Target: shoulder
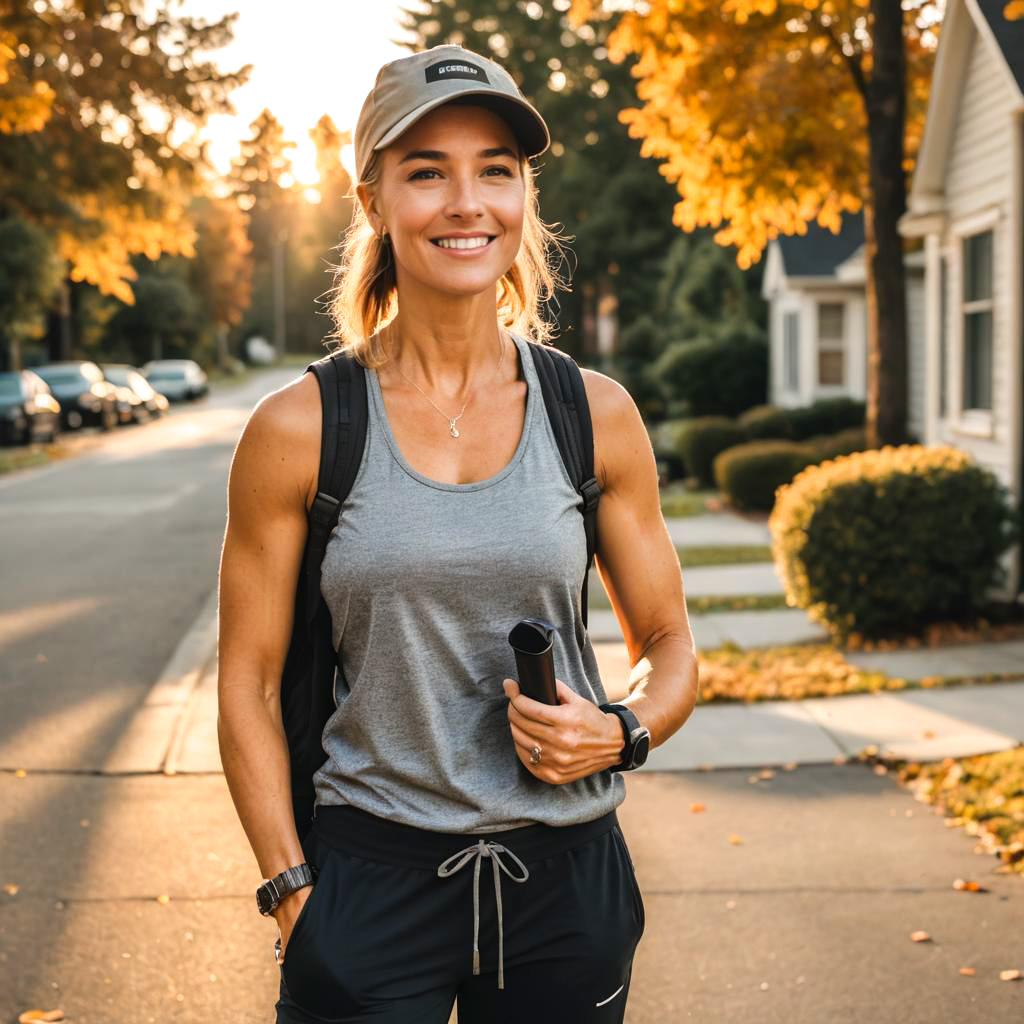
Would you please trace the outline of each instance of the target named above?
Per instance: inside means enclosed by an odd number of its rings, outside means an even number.
[[[623,486],[648,459],[653,460],[653,453],[645,424],[633,398],[621,383],[601,372],[581,367],[593,427],[595,451],[595,472],[602,491],[610,491]]]
[[[262,477],[258,485],[260,491],[268,484],[285,498],[303,498],[307,511],[316,493],[318,479],[322,416],[319,386],[313,372],[304,372],[288,383],[264,395],[253,408],[246,423],[236,449],[235,459],[244,471]]]

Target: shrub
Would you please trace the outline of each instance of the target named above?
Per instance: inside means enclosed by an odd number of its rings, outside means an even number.
[[[791,411],[772,404],[761,404],[746,410],[738,417],[738,421],[745,431],[748,440],[773,439],[796,439],[792,420]]]
[[[786,589],[787,603],[804,608],[839,639],[913,632],[932,622],[975,615],[985,606],[989,589],[1004,582],[1005,571],[999,561],[1020,528],[1004,487],[991,473],[973,462],[967,453],[951,447],[901,445],[843,456],[805,469],[779,491],[769,520],[775,564]]]
[[[865,420],[865,402],[838,395],[838,397],[818,399],[810,405],[786,410],[792,424],[794,435],[798,439],[804,439],[817,435],[832,434],[851,427],[864,426]]]
[[[805,443],[814,447],[818,453],[818,461],[824,461],[845,455],[868,450],[865,427],[853,427],[828,435],[822,435],[808,439]]]
[[[678,449],[688,474],[708,486],[714,485],[713,464],[714,458],[722,451],[745,440],[743,429],[733,420],[727,417],[699,417],[692,420],[678,432]]]
[[[789,483],[799,471],[819,458],[817,451],[811,445],[785,440],[764,440],[741,443],[720,452],[714,460],[713,469],[716,486],[727,496],[731,504],[738,508],[769,510],[774,506],[776,489],[783,484]]]
[[[678,400],[686,400],[693,415],[735,415],[761,401],[767,392],[768,378],[768,347],[765,339],[740,336],[728,340],[714,341],[704,339],[672,343],[658,359],[653,368],[654,374],[659,377],[667,394]]]

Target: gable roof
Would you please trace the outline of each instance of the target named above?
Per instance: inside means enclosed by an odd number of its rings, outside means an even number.
[[[816,276],[834,276],[837,267],[862,245],[865,241],[863,212],[855,214],[847,214],[841,218],[841,228],[838,235],[812,221],[807,223],[807,235],[779,235],[776,240],[780,248],[784,273],[789,277]]]
[[[1011,21],[1004,16],[1003,11],[1006,5],[1006,0],[975,0],[980,13],[991,32],[992,36],[1020,90],[1024,94],[1024,19]]]

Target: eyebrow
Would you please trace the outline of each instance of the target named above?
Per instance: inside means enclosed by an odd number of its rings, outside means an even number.
[[[444,161],[448,158],[448,154],[442,151],[421,149],[407,152],[399,161],[399,165],[417,159]],[[478,158],[491,158],[501,156],[507,156],[518,160],[518,155],[506,145],[482,150],[478,153]]]

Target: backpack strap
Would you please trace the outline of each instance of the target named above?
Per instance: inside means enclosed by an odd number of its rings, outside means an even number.
[[[586,540],[587,560],[580,600],[583,625],[587,626],[588,604],[588,580],[596,549],[596,517],[601,491],[595,475],[592,420],[582,374],[577,363],[569,354],[546,344],[529,341],[529,346],[539,378],[546,408],[565,467],[580,496],[580,507],[583,517]]]
[[[320,594],[321,566],[329,537],[337,523],[341,506],[350,491],[362,459],[368,418],[364,367],[346,352],[335,352],[307,365],[306,371],[315,372],[321,392],[322,430],[317,494],[309,511],[309,542],[306,549],[305,576],[307,590],[305,608],[311,622]]]
[[[311,827],[315,800],[314,775],[325,759],[321,734],[334,708],[333,688],[337,657],[333,644],[330,611],[320,592],[321,567],[328,539],[338,520],[341,506],[349,492],[361,462],[366,437],[367,407],[365,369],[350,355],[338,351],[308,364],[304,372],[314,372],[320,388],[322,415],[321,446],[317,493],[308,515],[308,532],[295,594],[292,634],[282,673],[280,695],[283,724],[288,744],[293,813],[299,838],[303,839]]]

